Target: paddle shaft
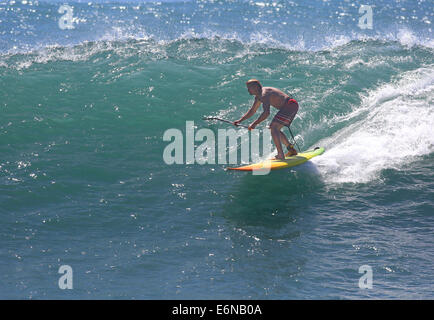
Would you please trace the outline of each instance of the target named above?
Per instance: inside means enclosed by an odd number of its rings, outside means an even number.
[[[203,120],[216,120],[232,124],[234,123],[231,121],[216,117],[204,117]],[[240,124],[236,125],[244,128],[248,128],[248,126]]]
[[[217,120],[219,121],[228,123],[232,124],[234,123],[228,120],[217,117],[205,117],[202,119],[207,120]],[[300,152],[301,152],[300,147],[299,147],[291,130],[289,125],[286,127],[288,128],[292,138],[297,147],[298,147],[299,151]],[[241,124],[238,124],[238,126],[246,128],[248,128],[249,127]]]
[[[300,148],[297,143],[291,130],[289,125],[286,127],[288,128],[292,138],[294,142],[299,150],[299,152],[301,152]]]

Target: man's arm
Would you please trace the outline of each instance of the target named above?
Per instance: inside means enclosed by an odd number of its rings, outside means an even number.
[[[243,121],[249,118],[254,115],[261,104],[261,101],[257,98],[255,96],[255,100],[252,106],[244,116],[238,120],[233,123],[236,125],[237,125]]]
[[[252,123],[249,127],[249,130],[253,129],[260,123],[266,119],[270,114],[270,104],[263,103],[263,108],[264,110],[257,120]]]

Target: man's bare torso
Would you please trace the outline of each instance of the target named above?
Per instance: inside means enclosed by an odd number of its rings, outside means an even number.
[[[279,109],[283,106],[284,106],[288,98],[291,98],[286,94],[281,91],[281,90],[271,87],[263,87],[262,90],[262,95],[259,99],[263,104],[264,106],[268,106],[270,105],[278,109]]]

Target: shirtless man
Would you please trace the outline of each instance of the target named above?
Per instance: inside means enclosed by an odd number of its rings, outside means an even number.
[[[257,79],[252,79],[246,82],[246,83],[249,94],[255,96],[255,100],[252,106],[244,116],[232,124],[237,125],[254,115],[262,102],[263,110],[264,110],[257,120],[250,124],[248,128],[250,130],[254,129],[257,125],[266,119],[270,114],[270,105],[279,109],[278,113],[276,114],[271,123],[270,128],[273,140],[278,152],[276,159],[285,159],[285,156],[283,152],[281,142],[284,143],[288,150],[287,156],[297,155],[297,152],[292,144],[291,145],[284,133],[280,131],[283,126],[289,126],[294,118],[299,108],[296,100],[291,98],[287,95],[278,89],[270,87],[263,87]]]

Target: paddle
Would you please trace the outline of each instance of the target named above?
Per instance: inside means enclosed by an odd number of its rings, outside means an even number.
[[[232,124],[233,126],[233,122],[228,120],[223,119],[218,117],[203,117],[203,120],[216,120]],[[236,125],[244,128],[248,128],[248,126],[240,124]]]
[[[228,120],[217,117],[203,117],[203,120],[216,120],[231,124],[233,125],[233,122]],[[298,147],[300,153],[300,151],[301,151],[299,147],[289,126],[286,127],[288,128],[292,138],[297,147]],[[248,128],[248,126],[240,124],[238,124],[238,126],[246,128]]]

